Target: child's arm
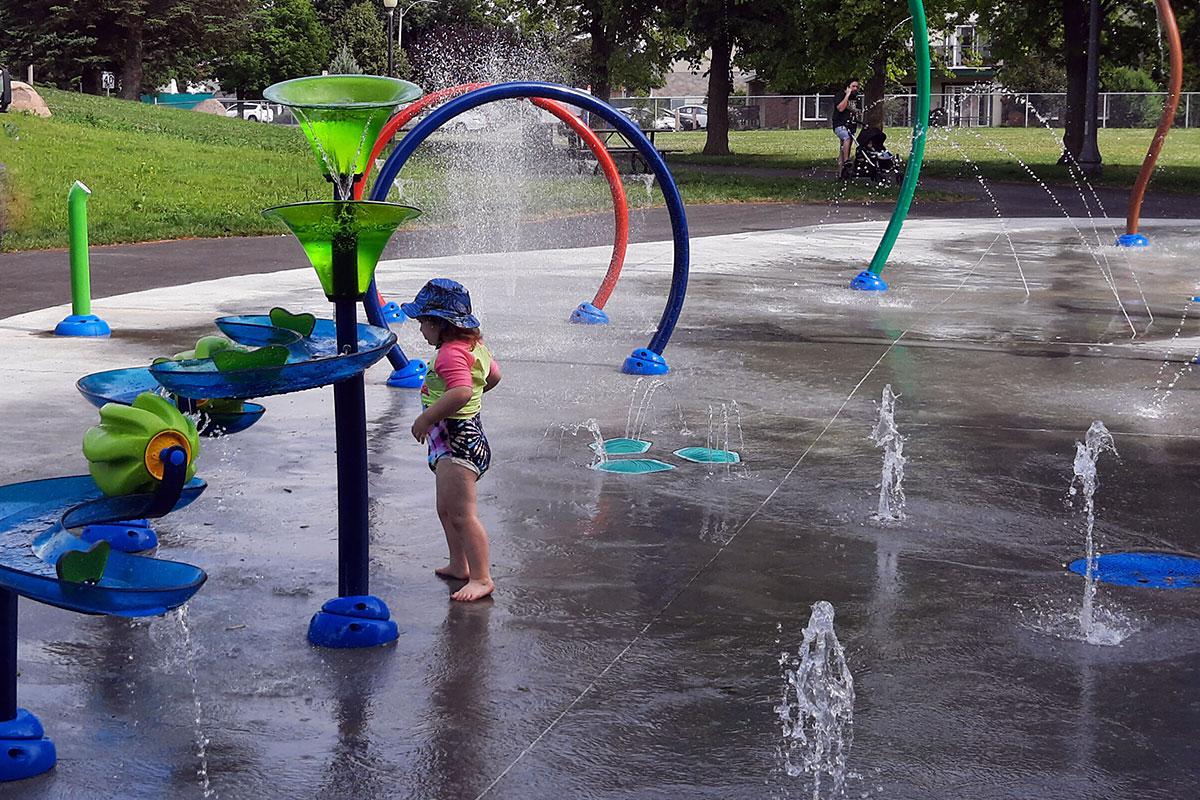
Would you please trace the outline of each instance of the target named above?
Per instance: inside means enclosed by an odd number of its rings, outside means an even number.
[[[460,386],[448,389],[437,401],[422,412],[413,423],[411,430],[412,434],[417,441],[423,443],[427,437],[429,429],[439,422],[456,413],[470,401],[473,393],[470,387]]]
[[[492,361],[490,371],[485,381],[483,392],[487,392],[494,388],[500,381],[502,377],[500,368],[497,362]]]

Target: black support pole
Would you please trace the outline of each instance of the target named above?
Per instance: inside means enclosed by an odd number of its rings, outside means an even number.
[[[17,613],[18,597],[15,592],[7,589],[0,589],[0,723],[16,718],[17,708]]]
[[[369,595],[369,537],[365,393],[364,376],[360,373],[333,385],[334,402],[338,496],[338,553],[339,597]],[[345,232],[335,236],[332,242],[332,265],[334,294],[340,299],[334,300],[336,338],[339,352],[345,354],[358,352],[357,307],[360,299],[357,295],[357,243],[351,220],[345,219]],[[353,213],[352,205],[346,202],[338,213],[349,218]],[[335,200],[345,200],[340,191],[335,182]]]

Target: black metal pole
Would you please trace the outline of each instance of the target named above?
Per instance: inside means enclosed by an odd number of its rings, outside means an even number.
[[[17,708],[17,612],[18,597],[14,591],[0,588],[0,723],[16,718]]]
[[[369,595],[369,539],[365,391],[363,373],[353,377],[334,384],[334,402],[338,500],[338,554],[339,596]],[[346,220],[347,231],[335,236],[332,245],[334,293],[342,298],[335,300],[335,327],[338,351],[344,354],[357,352],[357,258],[356,235],[349,229],[351,221]],[[342,200],[341,191],[335,183],[335,200]],[[352,207],[348,202],[344,207],[346,214],[352,213]]]
[[[387,73],[389,77],[395,77],[394,62],[394,8],[388,8],[388,31],[387,35],[388,39],[387,58]]]
[[[1102,160],[1097,141],[1097,116],[1100,22],[1100,0],[1090,0],[1087,57],[1087,76],[1085,94],[1085,106],[1083,126],[1083,138],[1078,162],[1082,170],[1087,174],[1100,174]]]

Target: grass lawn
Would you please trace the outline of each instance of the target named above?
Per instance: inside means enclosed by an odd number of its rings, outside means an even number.
[[[281,203],[327,198],[331,195],[300,130],[38,87],[54,115],[47,120],[17,113],[0,116],[0,162],[5,168],[0,193],[0,250],[8,251],[67,246],[66,194],[73,181],[82,180],[93,192],[88,204],[90,242],[104,244],[180,238],[280,233],[282,228],[261,218],[261,209]],[[676,176],[686,203],[778,201],[826,202],[836,194],[838,185],[824,178],[705,174],[684,168]],[[607,209],[612,203],[603,178],[585,178],[559,170],[505,190],[522,193],[517,206],[531,216],[560,215]],[[439,150],[431,141],[402,172],[405,194],[402,200],[432,210],[452,206],[447,197],[463,191],[446,172],[449,159],[434,154]],[[662,202],[660,192],[647,193],[639,178],[631,178],[626,188],[631,207]],[[889,199],[894,193],[855,185],[842,191],[841,201]]]
[[[39,88],[55,116],[45,120],[21,114],[0,115],[0,251],[67,246],[66,193],[74,180],[82,180],[93,192],[88,205],[91,243],[104,244],[178,238],[281,233],[280,227],[261,218],[260,210],[281,203],[330,198],[330,192],[299,129]],[[770,202],[891,202],[896,187],[841,186],[831,178],[835,139],[828,130],[732,132],[733,157],[701,157],[704,132],[659,134],[658,145],[673,152],[669,158],[685,203]],[[434,211],[463,207],[459,195],[477,193],[477,204],[516,198],[516,213],[541,217],[608,209],[612,205],[604,178],[575,175],[564,156],[529,155],[533,170],[503,187],[486,174],[474,178],[472,159],[497,157],[448,153],[454,145],[430,141],[402,172],[404,201],[432,211],[420,224],[443,223],[453,215]],[[1017,154],[1047,181],[1067,180],[1065,168],[1051,166],[1058,155],[1058,134],[1042,129],[933,130],[924,175],[975,178],[961,157],[968,154],[990,178],[1029,180],[1009,153]],[[1154,188],[1200,191],[1200,130],[1176,131],[1167,142]],[[1104,182],[1128,187],[1137,171],[1151,131],[1102,131],[1101,147],[1106,163]],[[647,193],[639,178],[631,177],[626,188],[631,207],[662,203],[660,192]],[[702,171],[703,163],[764,168],[748,174]],[[888,134],[897,152],[906,152],[909,132],[895,129]],[[922,190],[922,200],[951,201],[956,195]],[[540,161],[558,162],[558,166],[539,170]],[[465,172],[451,172],[454,163],[467,164]]]
[[[1068,168],[1055,164],[1061,151],[1061,131],[1041,128],[933,128],[930,133],[921,175],[933,177],[975,177],[967,158],[976,164],[988,180],[1031,180],[1017,158],[1047,183],[1070,183]],[[702,156],[705,132],[660,133],[656,141],[663,149],[675,151],[668,159],[673,165],[712,164],[779,170],[790,170],[827,175],[833,171],[837,141],[830,130],[823,128],[797,131],[743,131],[730,133],[731,156]],[[1161,153],[1152,185],[1155,190],[1200,193],[1200,129],[1172,130]],[[1135,179],[1154,132],[1148,129],[1106,129],[1099,131],[1099,146],[1104,164],[1103,175],[1092,183],[1129,188]],[[910,129],[887,129],[889,147],[903,157],[908,153],[911,136]]]

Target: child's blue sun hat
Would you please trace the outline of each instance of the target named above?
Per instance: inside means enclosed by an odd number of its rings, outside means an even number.
[[[421,317],[439,317],[460,328],[478,328],[481,322],[471,313],[471,303],[469,292],[457,281],[443,278],[429,280],[418,293],[413,302],[401,304],[402,311],[410,318],[417,319]]]

